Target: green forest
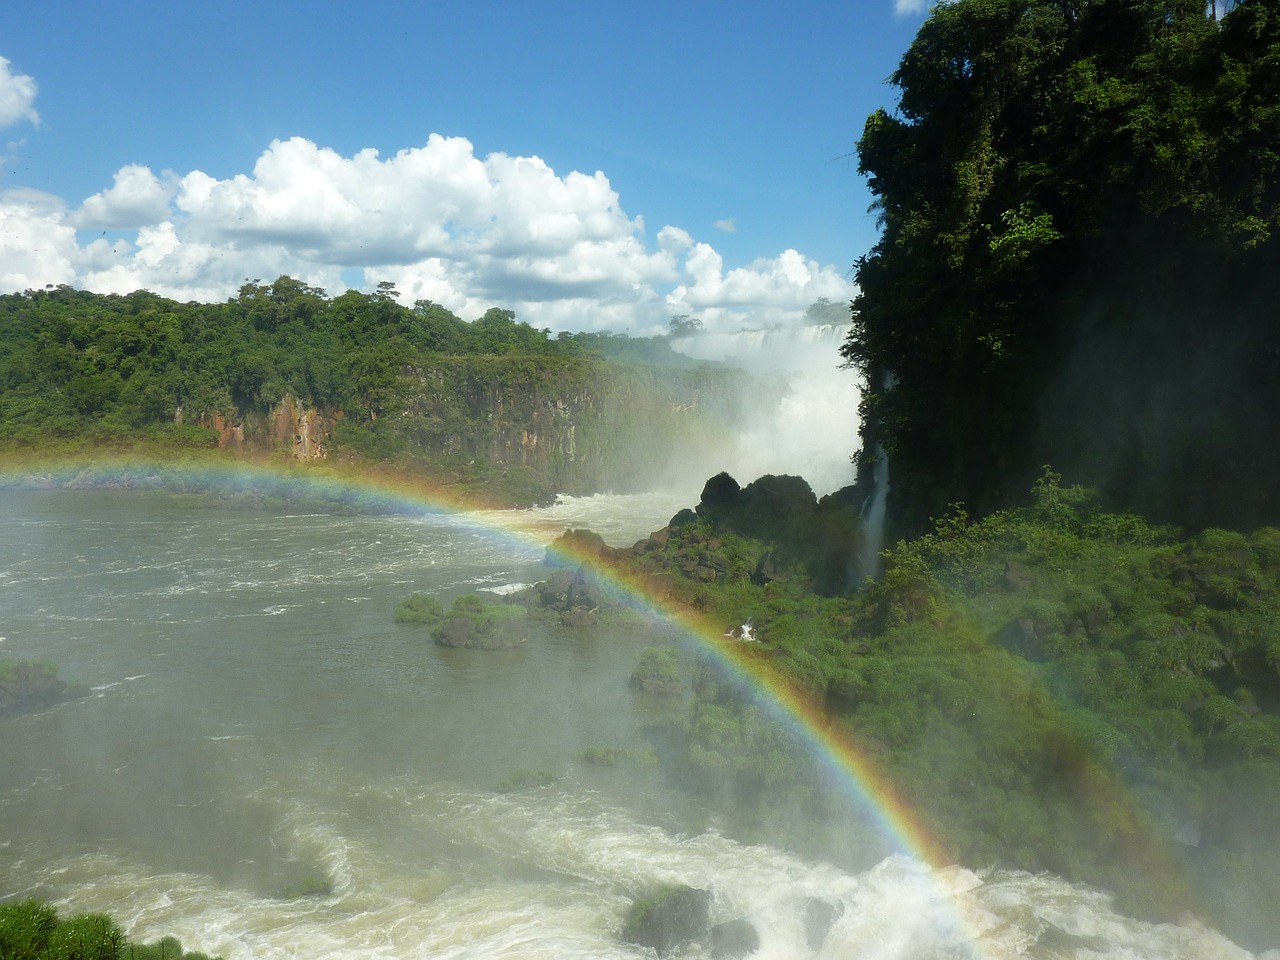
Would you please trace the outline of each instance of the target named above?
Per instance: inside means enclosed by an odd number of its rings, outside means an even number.
[[[1252,950],[1280,945],[1280,870],[1274,854],[1280,835],[1280,387],[1280,10],[1274,0],[957,0],[935,6],[891,79],[898,101],[869,116],[857,148],[883,234],[856,266],[858,290],[843,358],[864,382],[858,483],[819,501],[800,478],[712,478],[699,505],[633,548],[598,548],[601,564],[717,628],[750,620],[757,641],[742,653],[821,711],[831,730],[862,745],[961,864],[1047,871],[1114,891],[1122,911],[1171,921],[1189,910]],[[0,297],[0,454],[12,457],[136,445],[172,453],[218,447],[233,421],[271,450],[270,412],[290,398],[327,419],[329,456],[521,487],[509,500],[535,503],[557,492],[643,485],[652,450],[677,432],[702,445],[749,414],[761,391],[733,371],[688,363],[666,341],[537,331],[497,307],[470,323],[427,301],[403,308],[390,287],[333,297],[283,276],[220,304],[178,304],[142,291],[122,298],[59,288]],[[859,858],[868,851],[813,845],[812,821],[840,822],[835,800],[758,700],[705,663],[689,678],[692,708],[663,734],[663,765],[733,812],[741,835],[788,840],[814,856]],[[865,583],[850,558],[873,541],[861,520],[885,459],[890,481],[882,567]]]
[[[862,406],[863,485],[871,484],[870,462],[887,454],[892,480],[890,527],[897,534],[922,532],[955,501],[980,514],[1016,502],[1047,462],[1071,481],[1097,487],[1112,505],[1136,508],[1165,523],[1246,527],[1279,519],[1280,450],[1272,440],[1280,414],[1280,358],[1274,333],[1280,294],[1280,136],[1280,10],[1260,0],[1209,6],[1199,0],[967,0],[936,6],[891,78],[899,103],[870,115],[858,145],[859,169],[868,177],[883,230],[877,245],[858,262],[853,330],[842,351],[870,385]]]
[[[91,458],[125,452],[188,457],[223,447],[224,453],[379,468],[470,488],[470,500],[524,505],[549,502],[556,494],[643,489],[684,456],[715,448],[748,417],[778,400],[780,392],[728,368],[694,361],[672,350],[668,337],[633,338],[605,333],[551,333],[517,321],[511,311],[495,307],[469,323],[427,300],[404,308],[388,283],[371,295],[350,291],[332,298],[287,276],[268,284],[247,283],[225,304],[178,303],[141,290],[125,296],[95,294],[63,286],[0,297],[0,457]]]

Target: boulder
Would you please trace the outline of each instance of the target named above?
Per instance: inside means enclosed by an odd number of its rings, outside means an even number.
[[[756,952],[760,945],[760,939],[757,931],[749,921],[740,918],[717,924],[711,928],[712,956],[718,960],[738,960]]]
[[[815,897],[808,897],[805,903],[804,914],[804,925],[807,945],[814,951],[821,950],[835,922],[845,912],[843,903],[835,903]]]
[[[713,520],[725,519],[736,512],[737,501],[741,488],[737,481],[726,472],[721,472],[708,480],[704,486],[696,511],[698,517]]]
[[[663,888],[651,896],[634,902],[624,925],[621,936],[624,941],[654,949],[661,958],[684,945],[703,938],[709,930],[709,910],[712,897],[709,891],[693,888],[686,885],[675,885]]]

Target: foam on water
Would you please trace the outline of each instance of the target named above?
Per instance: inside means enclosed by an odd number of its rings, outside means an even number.
[[[47,878],[65,892],[60,903],[68,910],[112,910],[136,938],[147,940],[169,933],[232,960],[435,958],[634,958],[647,955],[617,937],[632,898],[661,883],[684,883],[713,892],[712,923],[744,917],[760,932],[759,960],[856,957],[865,960],[916,960],[956,958],[1079,957],[1095,960],[1247,960],[1249,954],[1196,924],[1147,924],[1117,915],[1103,894],[1053,878],[1009,871],[934,870],[908,858],[894,856],[859,874],[808,862],[770,847],[743,845],[712,832],[691,836],[669,835],[569,783],[507,797],[402,781],[377,787],[384,815],[399,811],[399,828],[484,847],[494,858],[479,868],[471,857],[417,861],[346,827],[340,813],[325,807],[338,796],[292,802],[280,836],[299,854],[322,864],[334,883],[331,894],[287,900],[259,896],[191,874],[151,875],[139,863],[97,854],[54,865]],[[804,914],[809,898],[821,899],[842,909],[817,954],[807,945]],[[960,927],[953,902],[963,901],[970,922]],[[685,956],[710,957],[710,944],[697,944]]]

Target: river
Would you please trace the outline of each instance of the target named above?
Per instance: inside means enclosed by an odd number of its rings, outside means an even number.
[[[1243,959],[1250,955],[1196,924],[1151,925],[1116,915],[1104,894],[1048,877],[956,867],[938,870],[895,856],[860,874],[724,835],[713,812],[664,784],[646,761],[645,726],[683,710],[682,703],[633,693],[626,682],[643,648],[676,640],[665,625],[575,631],[533,626],[527,645],[501,652],[438,648],[421,629],[393,623],[395,603],[416,590],[445,596],[544,579],[542,544],[567,526],[591,526],[619,545],[658,528],[685,502],[671,496],[585,498],[522,514],[356,516],[260,511],[166,493],[10,491],[0,495],[0,657],[49,660],[92,694],[33,714],[0,720],[0,898],[44,895],[64,912],[109,911],[136,941],[174,934],[188,947],[235,960],[290,958],[639,958],[653,955],[617,937],[632,899],[661,882],[683,882],[713,891],[712,921],[747,917],[761,934],[761,959],[813,957],[801,918],[809,896],[843,907],[818,956],[883,960],[1020,957]],[[633,759],[604,769],[583,763],[582,752],[597,745],[627,751]],[[522,790],[501,789],[518,771],[547,771],[554,781]],[[691,957],[711,956],[710,944],[691,947]]]

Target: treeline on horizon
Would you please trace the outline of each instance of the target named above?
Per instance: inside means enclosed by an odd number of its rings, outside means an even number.
[[[551,333],[516,320],[514,312],[496,306],[470,323],[431,301],[420,300],[410,309],[399,304],[393,285],[383,282],[372,295],[351,290],[330,299],[323,290],[283,275],[271,283],[248,282],[226,303],[177,302],[142,289],[128,295],[96,294],[63,285],[0,296],[0,420],[6,424],[4,447],[38,446],[51,440],[79,437],[110,439],[144,432],[181,441],[183,427],[211,414],[269,406],[289,395],[320,409],[342,410],[349,419],[371,423],[385,412],[398,376],[436,357],[489,356],[544,358],[561,369],[611,356],[614,361],[690,367],[698,364],[672,351],[664,337],[634,338],[606,333]],[[207,444],[209,437],[188,431],[187,441]]]
[[[186,455],[228,444],[246,455],[288,456],[294,430],[283,437],[280,416],[318,418],[324,457],[362,469],[372,463],[435,483],[464,483],[478,502],[514,506],[549,502],[558,494],[643,489],[685,461],[718,449],[746,419],[780,399],[780,391],[721,364],[695,360],[671,349],[680,332],[672,320],[672,335],[637,338],[604,332],[574,333],[536,329],[497,306],[469,323],[429,300],[403,307],[391,283],[382,283],[372,295],[350,290],[335,297],[284,275],[270,283],[248,282],[226,303],[180,303],[146,291],[107,296],[60,286],[0,297],[0,454],[80,457],[115,452]]]
[[[1280,446],[1273,441],[1280,418],[1280,270],[1280,8],[1268,0],[1206,5],[1202,0],[962,0],[936,6],[893,75],[899,105],[870,115],[858,146],[861,173],[868,175],[884,234],[858,265],[854,325],[842,353],[865,377],[860,485],[870,487],[874,460],[887,454],[892,481],[888,506],[891,537],[921,534],[956,501],[978,516],[1020,501],[1044,463],[1101,492],[1110,504],[1195,529],[1211,526],[1251,527],[1280,520]]]

